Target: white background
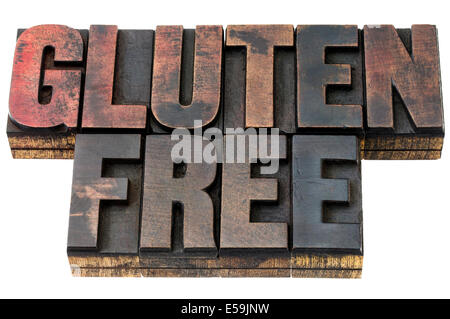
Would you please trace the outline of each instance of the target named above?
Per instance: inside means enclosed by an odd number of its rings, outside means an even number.
[[[362,161],[365,254],[363,275],[361,280],[305,279],[135,278],[76,278],[71,276],[66,254],[66,246],[73,160],[12,160],[5,132],[11,71],[16,37],[16,29],[51,23],[63,24],[76,28],[89,28],[89,24],[116,24],[121,28],[154,29],[157,24],[181,24],[192,29],[198,24],[325,24],[358,24],[360,28],[365,24],[393,24],[397,27],[408,27],[412,24],[436,24],[439,32],[442,80],[445,107],[450,93],[450,40],[449,10],[445,1],[319,1],[237,1],[227,0],[219,1],[84,1],[3,1],[1,10],[0,107],[0,195],[0,297],[59,297],[208,298],[312,298],[325,297],[450,297],[449,245],[450,241],[449,180],[449,155],[445,146],[442,159],[435,161]]]

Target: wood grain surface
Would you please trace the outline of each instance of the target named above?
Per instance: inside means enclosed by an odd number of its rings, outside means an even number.
[[[221,102],[222,49],[223,45],[223,31],[222,26],[197,26],[195,33],[191,30],[183,31],[183,26],[158,26],[156,30],[151,106],[152,112],[157,124],[165,128],[166,132],[174,128],[195,128],[194,120],[202,120],[202,126],[207,126],[217,119]],[[158,130],[158,126],[154,125],[153,129]]]
[[[89,32],[89,43],[87,61],[85,86],[82,125],[83,128],[107,128],[146,129],[147,113],[147,109],[146,105],[116,105],[112,104],[116,55],[118,26],[92,25]]]
[[[23,30],[18,30],[18,38],[15,51],[9,101],[9,116],[7,122],[7,134],[13,158],[68,158],[73,157],[74,137],[77,128],[84,60],[87,33],[60,25],[42,25]]]
[[[174,164],[171,157],[172,144],[170,135],[149,135],[146,140],[145,172],[144,176],[142,220],[140,248],[141,252],[167,252],[174,251],[174,254],[189,254],[189,252],[197,252],[201,254],[216,255],[217,251],[214,235],[214,206],[211,198],[205,190],[212,185],[216,177],[217,163],[196,163],[180,164],[185,166],[182,172],[178,176],[174,169]],[[179,230],[182,241],[182,245],[179,250],[172,246],[173,234]],[[182,228],[177,230],[173,222],[175,214],[180,214]]]
[[[245,127],[274,127],[275,122],[274,97],[274,79],[275,47],[293,47],[293,25],[231,25],[227,27],[226,42],[226,47],[245,47],[245,104],[241,105],[239,111],[245,113]],[[231,127],[244,127],[242,124],[232,120]],[[239,76],[238,72],[235,76],[235,79]]]
[[[357,253],[362,253],[362,234],[361,219],[362,215],[361,194],[361,182],[359,152],[359,145],[355,136],[305,136],[298,135],[293,137],[292,144],[292,170],[293,226],[293,249],[297,251],[310,250],[353,251]],[[352,163],[348,173],[350,178],[342,178],[342,169],[337,166],[347,164]],[[328,162],[335,166],[334,170],[341,176],[337,176],[330,168]],[[355,209],[350,209],[352,205],[356,205]],[[353,170],[354,174],[350,175]]]
[[[436,27],[429,25],[413,25],[411,29],[396,29],[390,25],[364,26],[366,90],[367,126],[364,157],[378,159],[419,159],[440,157],[444,134],[438,45]],[[436,143],[427,144],[426,138],[432,138]],[[421,153],[429,153],[422,157]]]
[[[297,68],[297,127],[304,130],[313,129],[321,129],[331,132],[353,129],[353,132],[362,133],[363,123],[361,78],[361,62],[360,55],[362,51],[359,46],[359,37],[357,25],[299,25],[296,30]],[[339,104],[330,103],[327,99],[327,91],[331,86],[345,87],[349,90],[353,90],[359,93],[358,105],[351,105],[351,103]],[[351,56],[352,50],[356,51],[356,58],[351,62],[355,65],[331,63],[326,56],[328,50],[337,48]]]
[[[252,168],[251,159],[248,154],[245,163],[224,163],[222,173],[222,197],[220,245],[221,250],[243,249],[247,250],[256,249],[267,250],[274,249],[280,249],[288,251],[288,226],[287,222],[252,222],[251,216],[252,204],[260,202],[277,202],[278,198],[278,180],[274,178],[252,178],[251,174]],[[286,141],[285,136],[280,136],[281,141],[280,144],[285,144],[279,148],[285,151],[280,153],[278,158],[286,158]],[[225,139],[234,138],[234,135],[227,135]]]
[[[92,134],[79,134],[76,143],[68,238],[68,250],[69,256],[84,256],[112,254],[121,259],[121,254],[137,256],[138,250],[140,214],[142,164],[140,164],[141,142],[141,135],[125,134],[116,135]]]

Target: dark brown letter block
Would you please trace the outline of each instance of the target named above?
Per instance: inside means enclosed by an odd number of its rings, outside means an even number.
[[[82,268],[96,268],[99,272],[104,267],[131,267],[138,264],[139,223],[140,211],[141,185],[142,166],[140,158],[141,140],[140,135],[126,134],[115,135],[89,134],[78,134],[76,142],[71,205],[70,212],[68,243],[68,253],[71,264],[81,268],[81,271],[89,271]],[[119,270],[115,275],[120,275]]]
[[[242,135],[226,135],[226,153],[229,153],[228,147],[233,147],[235,152],[240,147],[236,146],[240,138],[245,138],[245,157],[242,164],[240,159],[232,162],[226,161],[222,166],[222,182],[220,234],[220,249],[219,258],[221,267],[234,269],[235,273],[246,276],[251,273],[255,276],[269,276],[286,277],[290,276],[289,230],[290,218],[290,188],[289,163],[287,159],[287,145],[286,136],[279,136],[278,140],[279,146],[278,154],[271,152],[271,135],[266,142],[257,141],[259,146],[250,148],[258,152],[250,157],[249,137]],[[279,168],[270,173],[262,171],[269,166],[260,161],[269,159],[279,161]],[[261,147],[266,143],[268,152],[261,153]],[[235,139],[233,145],[228,143],[230,139]]]
[[[80,97],[84,45],[83,38],[79,31],[62,25],[41,25],[25,30],[20,30],[15,52],[9,102],[9,115],[7,129],[7,133],[13,157],[18,158],[69,158],[73,156],[74,136],[77,126]]]
[[[397,29],[390,25],[364,26],[364,35],[366,82],[367,126],[366,136],[364,144],[364,159],[433,159],[440,158],[444,135],[443,112],[441,95],[438,45],[436,27],[429,25],[413,25],[411,30]]]
[[[322,269],[324,273],[332,271],[342,272],[342,276],[359,276],[362,266],[362,223],[361,177],[358,139],[354,136],[329,136],[299,135],[293,137],[292,146],[292,176],[293,184],[292,188],[293,208],[293,256],[292,265],[293,269],[304,268],[308,265],[312,268]],[[298,270],[299,277],[305,275],[304,270]],[[355,274],[345,274],[351,272]]]
[[[153,118],[152,125],[153,132],[168,132],[175,128],[195,128],[194,120],[202,120],[202,126],[217,124],[221,101],[221,89],[223,30],[222,26],[198,26],[195,30],[183,30],[183,26],[158,26],[156,30],[151,106]]]
[[[176,256],[194,254],[203,254],[216,256],[217,250],[214,235],[214,204],[206,189],[212,185],[216,178],[217,164],[204,162],[198,163],[179,164],[175,165],[171,156],[173,143],[170,135],[149,135],[146,142],[145,167],[143,193],[143,204],[140,249],[142,253],[166,252],[168,256]],[[175,236],[179,238],[182,244],[176,242]],[[181,224],[183,229],[178,229]],[[178,224],[174,221],[178,219]]]
[[[359,34],[357,26],[345,25],[299,25],[296,30],[297,58],[297,71],[298,75],[297,88],[297,124],[299,129],[304,131],[313,129],[331,132],[342,132],[350,130],[354,133],[362,133],[363,124],[362,107],[363,100],[362,85],[361,52],[359,45]],[[348,63],[342,64],[346,60],[332,61],[333,57],[339,59],[339,52],[343,58],[347,58]],[[340,88],[347,88],[350,94],[344,95],[341,91],[335,89]]]
[[[293,25],[231,25],[227,27],[226,36],[225,73],[225,113],[224,127],[278,127],[285,132],[292,132],[294,125],[294,107],[295,89],[292,84],[295,83],[295,67]],[[286,59],[282,61],[276,58],[278,54]],[[285,51],[278,51],[279,48],[292,49]],[[279,97],[282,93],[284,97]]]
[[[252,204],[259,201],[268,202],[277,202],[278,198],[278,179],[274,178],[252,178],[252,164],[250,156],[246,153],[245,163],[224,163],[222,174],[222,199],[220,244],[221,252],[230,249],[280,249],[288,251],[288,216],[284,216],[285,218],[284,222],[252,222],[251,213]],[[286,140],[285,136],[279,136],[279,142],[280,146],[279,159],[286,159]],[[227,135],[226,140],[237,137],[232,135]]]
[[[116,60],[116,51],[118,32],[117,26],[94,25],[90,27],[85,86],[82,125],[83,129],[88,128],[131,129],[145,129],[147,118],[147,107],[145,104],[139,105],[117,105],[113,104],[113,95],[114,79]],[[136,72],[147,72],[149,76],[137,77],[135,78],[141,82],[135,83],[130,81],[136,80],[132,77],[127,79],[130,83],[129,87],[134,85],[146,87],[148,85],[146,82],[150,76],[151,58],[145,63],[139,63],[143,68],[136,68]],[[147,50],[151,50],[149,46]]]

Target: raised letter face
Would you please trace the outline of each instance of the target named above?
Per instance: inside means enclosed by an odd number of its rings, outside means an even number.
[[[173,252],[177,253],[190,252],[207,252],[215,255],[217,251],[213,235],[214,209],[212,200],[206,190],[214,181],[216,177],[216,162],[209,164],[205,162],[185,164],[185,172],[179,176],[175,172],[175,165],[171,158],[172,144],[170,135],[148,135],[146,143],[144,190],[141,233],[141,252]],[[183,245],[181,251],[176,251],[172,244],[172,222],[175,213],[181,213],[183,227],[182,231]],[[175,212],[175,205],[181,208],[182,212]],[[191,139],[190,134],[187,138]]]
[[[443,115],[440,88],[439,55],[438,50],[436,30],[434,26],[426,25],[413,25],[411,31],[412,50],[411,55],[406,49],[394,27],[389,25],[381,26],[365,26],[364,31],[367,102],[367,124],[370,129],[394,130],[393,87],[397,90],[415,126],[419,129],[429,129],[433,128],[442,131],[443,127]]]
[[[84,100],[82,124],[82,128],[120,128],[143,129],[146,127],[146,121],[147,107],[144,105],[112,105],[115,66],[116,56],[117,31],[117,26],[92,25],[90,29],[89,36],[89,42],[87,62]]]
[[[274,48],[277,46],[293,46],[293,29],[292,25],[232,25],[227,27],[226,42],[226,46],[242,46],[246,47],[246,82],[245,127],[274,127],[274,94],[273,90],[274,82]]]
[[[116,253],[137,253],[139,228],[140,192],[140,170],[134,167],[130,169],[125,165],[123,161],[139,161],[141,141],[140,135],[131,135],[78,134],[77,139],[73,175],[72,198],[70,212],[68,246],[69,250],[88,250],[97,251],[101,248],[101,252]],[[124,166],[119,173],[120,178],[112,177],[102,177],[108,172],[105,159],[110,160],[120,160],[120,165]],[[102,217],[103,223],[109,231],[101,236],[102,247],[99,246],[100,213],[106,213]],[[104,205],[100,205],[101,201],[122,203],[121,209],[111,209]]]
[[[42,25],[28,29],[22,33],[17,42],[14,59],[9,105],[10,118],[17,124],[25,127],[40,128],[50,128],[62,125],[68,128],[77,128],[81,78],[81,70],[65,70],[62,66],[57,69],[46,70],[43,66],[43,59],[46,49],[54,49],[54,63],[61,63],[81,62],[83,58],[83,39],[78,31],[62,25]],[[51,87],[51,93],[50,100],[41,97],[43,87]]]
[[[360,253],[362,249],[361,227],[360,223],[361,207],[361,187],[360,172],[359,149],[356,136],[316,136],[298,135],[293,137],[292,145],[293,215],[293,249],[330,249],[340,251],[351,250]],[[333,178],[333,170],[326,170],[327,165],[334,162],[336,166],[350,163],[349,178]],[[336,203],[347,204],[351,206],[356,206],[356,210],[349,214],[344,206],[333,211],[331,206],[327,210],[327,205]]]
[[[358,26],[329,25],[313,25],[309,26],[299,25],[296,32],[297,54],[297,70],[298,76],[297,89],[297,122],[298,128],[345,129],[352,128],[361,130],[363,123],[361,105],[334,105],[327,103],[327,86],[332,85],[344,85],[350,88],[352,83],[351,66],[347,64],[334,64],[326,63],[326,49],[333,48],[358,48]],[[355,76],[362,77],[362,73]]]
[[[195,43],[192,80],[192,99],[184,105],[180,102],[180,85],[182,78],[182,69],[192,69],[182,63],[182,55],[183,45],[183,26],[159,26],[156,31],[151,106],[153,114],[158,123],[167,129],[180,128],[194,128],[194,120],[201,120],[203,126],[210,124],[216,117],[219,111],[221,91],[221,80],[223,33],[222,26],[197,26],[195,33]]]
[[[287,223],[281,222],[251,222],[251,203],[260,201],[271,202],[275,202],[279,199],[278,190],[278,180],[275,178],[252,178],[251,173],[251,160],[248,155],[245,160],[245,163],[224,163],[222,174],[222,199],[221,222],[221,249],[245,249],[249,248],[258,249],[274,248],[288,250],[288,230]],[[280,136],[279,142],[280,146],[279,159],[286,158],[286,141],[285,136]],[[236,138],[232,135],[227,135],[225,139]]]

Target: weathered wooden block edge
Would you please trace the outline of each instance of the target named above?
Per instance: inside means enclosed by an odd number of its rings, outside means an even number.
[[[171,278],[204,277],[234,278],[238,277],[247,278],[335,278],[348,279],[360,279],[362,275],[362,269],[345,269],[341,270],[331,269],[169,269],[115,268],[79,268],[73,265],[71,268],[73,277],[148,277]]]
[[[76,134],[72,133],[65,136],[9,136],[8,139],[12,155],[14,159],[73,159]],[[420,141],[423,141],[423,138],[416,138],[419,142],[416,148],[378,148],[372,148],[367,144],[371,140],[362,138],[360,140],[360,158],[366,160],[432,160],[441,159],[444,137],[434,138],[430,142],[430,148],[421,148]],[[288,136],[293,135],[302,135],[300,134],[287,134]],[[414,141],[410,144],[415,145]]]
[[[139,256],[90,256],[86,257],[76,256],[69,256],[69,261],[71,268],[72,275],[76,277],[265,277],[320,278],[360,278],[362,274],[363,259],[363,255],[347,254],[294,254],[289,258],[287,267],[274,267],[270,265],[266,266],[262,265],[246,267],[239,266],[235,267],[229,263],[220,268],[220,264],[210,268],[206,262],[202,267],[188,268],[181,266],[178,268],[172,267],[168,264],[163,267],[149,267],[141,263]]]

